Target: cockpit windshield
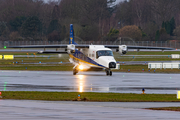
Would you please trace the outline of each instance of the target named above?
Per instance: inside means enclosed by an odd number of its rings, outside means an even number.
[[[100,50],[102,51],[97,51],[96,53],[96,57],[99,58],[101,56],[113,56],[113,52],[109,50]]]

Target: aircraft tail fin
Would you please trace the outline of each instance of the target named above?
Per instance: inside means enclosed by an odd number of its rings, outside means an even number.
[[[78,44],[74,42],[74,33],[73,24],[70,24],[70,33],[69,44]]]

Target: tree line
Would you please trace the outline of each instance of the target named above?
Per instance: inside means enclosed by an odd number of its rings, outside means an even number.
[[[26,40],[59,41],[68,40],[69,34],[69,24],[74,24],[75,39],[80,39],[86,41],[114,41],[121,37],[129,37],[134,40],[163,41],[175,39],[177,40],[180,39],[180,0],[132,0],[120,2],[119,4],[115,4],[115,0],[59,0],[58,2],[51,0],[45,4],[43,0],[0,0],[0,41],[11,40],[22,40],[20,41]]]

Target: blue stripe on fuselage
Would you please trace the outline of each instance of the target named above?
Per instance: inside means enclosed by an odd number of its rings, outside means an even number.
[[[107,68],[104,66],[99,64],[90,58],[88,57],[78,50],[75,50],[75,53],[72,55],[75,57],[82,60],[95,65],[100,67],[104,67]]]

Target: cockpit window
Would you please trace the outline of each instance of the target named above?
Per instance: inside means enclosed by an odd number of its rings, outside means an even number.
[[[109,50],[100,50],[102,51],[97,51],[96,53],[96,57],[99,58],[101,56],[113,56],[113,52]]]

